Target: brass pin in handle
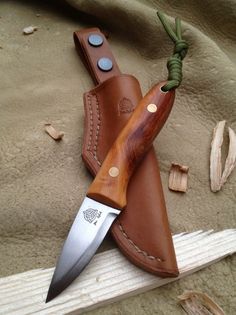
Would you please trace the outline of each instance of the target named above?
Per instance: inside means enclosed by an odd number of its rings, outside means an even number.
[[[126,193],[129,180],[136,166],[151,146],[153,141],[163,126],[169,115],[172,108],[175,96],[175,91],[171,90],[167,92],[162,92],[161,87],[167,82],[162,82],[155,85],[144,97],[139,103],[132,115],[112,146],[107,155],[95,179],[89,188],[87,196],[100,202],[119,209],[123,209],[126,205]]]

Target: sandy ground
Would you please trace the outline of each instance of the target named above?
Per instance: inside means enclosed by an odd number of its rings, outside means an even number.
[[[141,26],[137,17],[137,27],[133,34],[124,34],[124,26],[130,16],[122,11],[122,5],[126,5],[127,12],[131,12],[131,2],[120,1],[118,15],[124,18],[119,30],[119,24],[109,18],[109,6],[99,4],[96,11],[92,1],[81,1],[82,14],[63,2],[51,1],[46,5],[38,1],[0,1],[0,64],[1,72],[0,91],[0,244],[0,277],[36,268],[54,266],[63,241],[90,182],[91,178],[85,169],[80,156],[83,130],[83,114],[82,94],[94,85],[75,51],[72,36],[73,31],[84,27],[95,26],[108,29],[111,35],[109,40],[113,51],[123,71],[133,74],[139,79],[144,93],[155,82],[166,77],[165,61],[173,47],[153,16],[147,24]],[[236,131],[235,92],[235,40],[231,23],[231,19],[235,12],[228,13],[227,23],[223,24],[219,30],[213,26],[220,21],[204,17],[201,4],[190,1],[178,6],[173,4],[171,9],[162,3],[163,9],[174,16],[181,11],[188,29],[184,32],[192,46],[185,64],[185,79],[178,93],[175,107],[168,122],[155,143],[158,153],[170,222],[173,233],[203,229],[221,229],[235,227],[235,172],[230,178],[223,191],[218,194],[211,193],[209,189],[209,152],[212,130],[216,122],[224,118]],[[182,280],[88,313],[116,315],[121,314],[185,314],[177,303],[177,297],[185,290],[196,290],[205,292],[215,299],[229,315],[236,315],[236,256],[226,259]],[[167,188],[168,172],[171,161],[176,161],[190,166],[190,186],[187,194],[182,195],[169,192]],[[66,133],[62,143],[56,143],[44,133],[43,126],[47,121]],[[141,43],[140,28],[145,31],[160,27],[157,39],[162,45],[147,44],[147,38],[143,38],[144,44]],[[147,17],[157,5],[152,1],[144,1],[136,6],[132,17],[145,7]],[[23,27],[34,25],[39,28],[34,34],[27,36],[22,35]],[[102,246],[102,250],[115,246],[109,236]],[[86,14],[96,12],[97,19]],[[208,6],[217,17],[214,7]],[[219,11],[223,4],[219,0]],[[70,1],[76,4],[80,1]]]

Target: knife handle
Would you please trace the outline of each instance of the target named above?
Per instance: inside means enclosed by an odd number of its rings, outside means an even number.
[[[96,177],[90,186],[88,191],[87,196],[109,206],[120,209],[122,209],[127,205],[126,197],[126,193],[129,180],[136,166],[151,146],[153,141],[163,126],[171,111],[175,96],[175,91],[171,90],[167,92],[162,91],[161,88],[166,82],[162,82],[157,84],[145,95],[139,103],[125,126],[122,130],[109,151]],[[142,196],[137,196],[137,198],[142,198]]]

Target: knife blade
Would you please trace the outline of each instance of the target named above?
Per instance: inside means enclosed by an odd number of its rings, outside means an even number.
[[[154,139],[161,129],[169,115],[173,105],[175,94],[174,89],[164,93],[160,88],[167,82],[161,82],[153,87],[141,100],[109,151],[97,175],[92,183],[73,223],[63,247],[54,272],[48,292],[46,303],[53,299],[69,286],[74,279],[82,272],[93,256],[107,233],[110,227],[115,219],[126,205],[126,193],[129,180],[135,168],[150,147]]]

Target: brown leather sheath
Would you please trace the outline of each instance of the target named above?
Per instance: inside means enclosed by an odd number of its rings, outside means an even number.
[[[94,176],[97,172],[110,147],[129,118],[142,96],[138,80],[133,76],[121,73],[104,35],[96,27],[75,32],[74,39],[77,50],[96,84],[95,88],[84,94],[85,118],[85,125],[82,157],[87,167]],[[128,204],[113,224],[111,230],[112,235],[120,249],[131,262],[145,270],[162,277],[174,277],[179,275],[172,238],[169,226],[158,164],[153,146],[134,172],[129,184],[127,198]],[[99,69],[98,61],[104,57],[109,59],[112,63],[112,69],[106,71]],[[94,37],[89,35],[99,35]]]

